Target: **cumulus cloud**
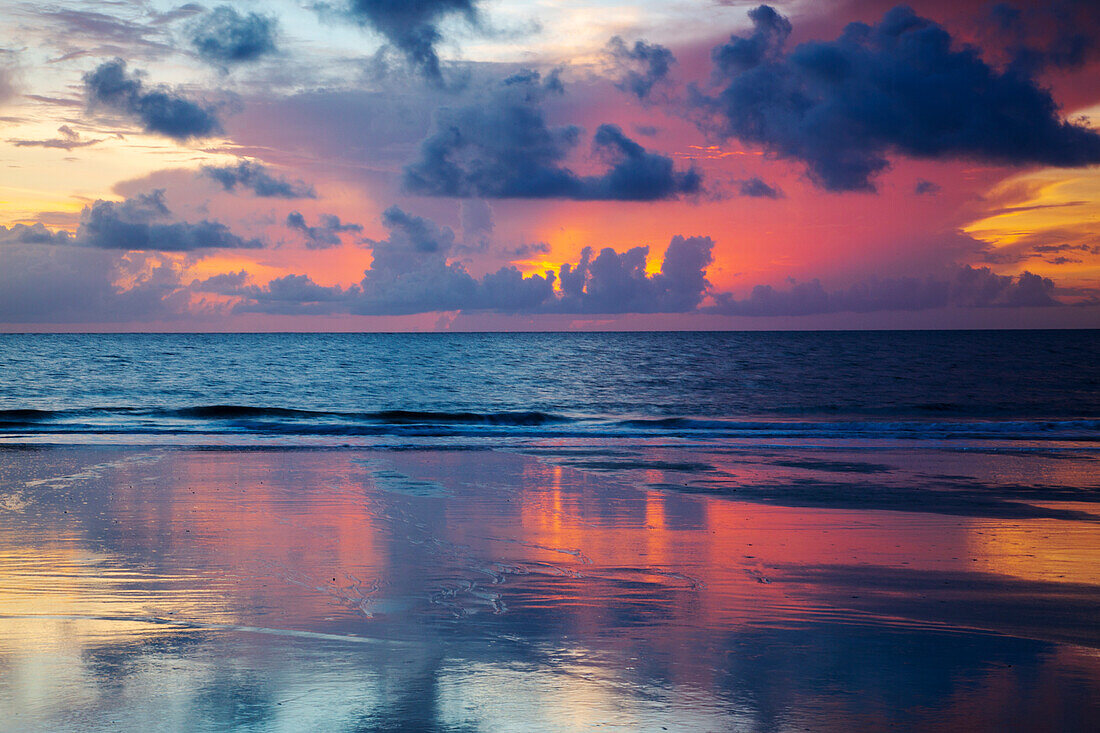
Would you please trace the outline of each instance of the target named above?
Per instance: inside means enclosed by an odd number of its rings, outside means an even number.
[[[164,191],[159,189],[147,194],[143,194],[118,202],[98,200],[83,209],[76,235],[71,235],[64,231],[52,232],[40,223],[29,226],[18,224],[10,228],[0,227],[0,243],[75,245],[94,248],[133,251],[188,251],[219,248],[230,249],[263,247],[261,240],[253,238],[247,239],[235,234],[225,225],[219,222],[206,220],[192,223],[171,220],[171,213],[165,203]]]
[[[568,313],[637,313],[682,312],[693,310],[701,301],[708,286],[704,273],[712,260],[713,241],[708,237],[690,237],[674,236],[666,252],[660,272],[651,276],[646,273],[648,247],[635,247],[621,254],[605,247],[594,259],[592,248],[585,248],[578,263],[563,265],[560,272],[562,298],[556,309]]]
[[[17,147],[35,147],[52,148],[68,150],[94,145],[102,141],[102,139],[84,139],[68,125],[61,125],[58,129],[59,137],[41,140],[33,140],[13,139],[8,141]]]
[[[478,0],[347,0],[336,7],[342,15],[362,25],[371,27],[402,53],[412,66],[426,78],[437,83],[442,81],[440,61],[436,48],[442,37],[439,26],[444,19],[455,16],[463,18],[473,25],[478,21]]]
[[[181,141],[209,136],[223,131],[212,108],[205,106],[181,96],[165,87],[147,88],[138,73],[128,74],[125,60],[116,59],[104,63],[83,77],[88,106],[92,109],[106,108],[139,122],[145,131],[163,135]]]
[[[717,90],[711,95],[692,88],[693,104],[700,114],[699,124],[712,133],[758,145],[776,156],[803,161],[812,181],[830,191],[874,191],[873,177],[889,167],[889,154],[938,159],[971,159],[1006,165],[1035,164],[1070,167],[1100,163],[1100,133],[1062,120],[1051,94],[1018,65],[999,71],[984,62],[977,48],[957,45],[945,29],[901,6],[887,12],[876,26],[852,22],[835,41],[805,42],[789,50],[785,49],[792,25],[768,5],[749,11],[755,29],[747,36],[735,36],[712,52]]]
[[[255,61],[264,56],[276,52],[277,20],[273,17],[253,12],[242,15],[230,5],[220,5],[191,23],[189,30],[189,41],[201,58],[220,67]]]
[[[88,246],[128,250],[185,251],[210,248],[257,248],[263,245],[258,239],[245,239],[235,234],[225,225],[219,222],[204,220],[195,223],[166,221],[170,214],[164,203],[162,190],[152,194],[139,196],[120,203],[100,200],[84,209],[76,238],[78,243]]]
[[[396,207],[384,211],[383,224],[391,231],[387,238],[370,242],[374,260],[360,283],[345,288],[319,285],[304,275],[292,275],[277,279],[263,287],[249,286],[238,293],[244,298],[236,309],[241,312],[288,313],[349,313],[373,315],[390,315],[459,309],[476,301],[479,285],[460,264],[447,262],[447,255],[454,242],[454,233],[448,227],[439,227],[429,220],[411,215]]]
[[[201,280],[193,280],[190,286],[192,290],[203,292],[227,295],[239,294],[249,283],[249,276],[245,270],[235,272],[218,274]]]
[[[0,244],[48,244],[67,245],[73,243],[73,238],[71,234],[63,230],[53,231],[44,226],[40,221],[31,225],[17,224],[10,227],[0,226]]]
[[[648,100],[654,88],[666,82],[672,66],[677,62],[673,54],[668,48],[658,44],[650,44],[643,40],[637,40],[631,48],[620,36],[614,36],[608,43],[607,52],[612,64],[616,87],[635,96],[642,101]]]
[[[580,176],[565,166],[565,160],[580,141],[581,129],[575,126],[549,127],[540,104],[547,95],[561,90],[555,74],[544,80],[533,71],[506,78],[485,101],[465,106],[437,110],[432,133],[421,143],[419,159],[404,169],[404,187],[411,193],[430,196],[497,198],[544,198],[647,201],[670,198],[701,191],[701,175],[694,169],[675,171],[671,158],[648,151],[625,135],[617,125],[600,125],[593,138],[592,153],[609,167],[602,175]]]
[[[294,211],[287,215],[286,226],[291,229],[299,231],[305,235],[307,249],[322,249],[342,245],[340,234],[348,232],[362,233],[363,226],[355,223],[342,223],[338,216],[331,214],[320,214],[318,226],[309,226],[300,212]]]
[[[923,279],[910,277],[874,279],[859,282],[846,289],[827,291],[818,280],[792,284],[787,289],[778,290],[768,285],[757,285],[745,299],[737,299],[727,293],[714,294],[716,305],[704,309],[713,313],[743,316],[791,316],[843,312],[913,311],[947,307],[995,307],[999,306],[1036,307],[1059,305],[1053,297],[1054,282],[1028,271],[1016,276],[994,274],[989,268],[962,266],[951,277],[944,279],[929,276]]]
[[[779,188],[768,184],[759,177],[754,176],[739,182],[739,194],[746,197],[778,199],[783,198],[784,194]]]
[[[587,248],[578,263],[561,267],[561,291],[555,289],[555,273],[525,275],[512,264],[477,279],[468,273],[461,263],[449,261],[456,245],[454,231],[392,206],[382,216],[389,233],[385,239],[370,242],[374,259],[361,281],[350,287],[322,286],[303,275],[287,276],[262,287],[248,284],[243,272],[200,287],[212,292],[238,295],[243,299],[237,309],[243,312],[296,313],[351,313],[369,315],[392,315],[456,310],[522,313],[622,313],[687,312],[697,308],[709,287],[704,273],[712,258],[713,241],[706,237],[674,237],[667,250],[660,271],[650,276],[646,271],[647,248],[639,247],[620,254],[607,247],[596,256]]]
[[[289,199],[316,198],[316,193],[313,187],[299,180],[293,181],[271,174],[266,166],[260,163],[248,160],[240,160],[236,165],[218,166],[203,166],[202,174],[220,183],[225,190],[232,192],[239,186],[249,189],[257,196]]]
[[[352,312],[364,314],[395,314],[460,309],[476,301],[478,284],[460,263],[448,263],[448,255],[455,242],[455,235],[449,227],[440,227],[430,220],[410,214],[397,207],[391,207],[383,213],[383,224],[389,231],[388,238],[370,242],[373,260],[370,269],[365,272],[352,306]]]

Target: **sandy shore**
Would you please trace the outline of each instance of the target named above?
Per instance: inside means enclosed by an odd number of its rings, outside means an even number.
[[[0,729],[7,731],[176,730],[622,730],[1095,730],[1100,723],[1100,500],[1094,451],[1084,450],[813,449],[563,446],[548,443],[519,450],[268,450],[66,447],[0,449]]]

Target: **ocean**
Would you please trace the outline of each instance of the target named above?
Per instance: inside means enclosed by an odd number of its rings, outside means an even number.
[[[897,332],[318,334],[121,334],[7,335],[0,338],[0,439],[77,441],[100,436],[139,436],[151,441],[264,438],[290,443],[302,439],[359,439],[357,443],[432,438],[451,440],[567,437],[723,439],[727,438],[1094,439],[1100,436],[1100,331],[911,331]]]

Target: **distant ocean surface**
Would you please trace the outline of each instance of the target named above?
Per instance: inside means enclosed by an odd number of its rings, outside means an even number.
[[[730,439],[966,439],[1095,441],[1100,438],[1100,331],[895,332],[384,334],[280,334],[0,335],[0,441],[80,442],[95,437],[160,442],[247,441],[399,443],[408,440],[601,438]]]

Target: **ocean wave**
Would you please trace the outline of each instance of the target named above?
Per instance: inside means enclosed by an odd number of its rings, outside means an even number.
[[[589,437],[602,438],[661,437],[694,440],[735,438],[752,439],[804,438],[948,440],[963,439],[1100,441],[1100,419],[964,419],[951,416],[895,419],[862,417],[794,418],[597,415],[567,415],[539,410],[489,411],[390,409],[371,411],[310,410],[292,407],[223,404],[149,408],[133,406],[49,410],[21,409],[0,410],[0,433],[8,437],[77,434],[183,435],[212,434],[337,437],[341,436],[494,437]]]

